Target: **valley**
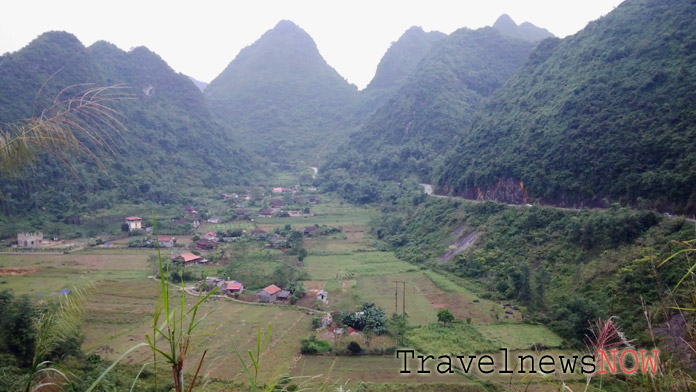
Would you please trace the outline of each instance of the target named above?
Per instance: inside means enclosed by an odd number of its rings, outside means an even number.
[[[70,31],[44,31],[20,49],[0,55],[0,391],[50,392],[173,391],[422,391],[693,391],[696,362],[696,264],[696,110],[696,5],[693,1],[627,0],[562,39],[544,28],[503,15],[488,26],[473,28],[457,25],[446,33],[412,25],[389,42],[370,82],[360,89],[324,59],[326,37],[313,37],[317,25],[283,19],[252,29],[254,40],[228,54],[239,32],[199,45],[229,58],[209,84],[178,71],[145,45],[124,50],[107,41],[82,41]],[[639,366],[639,353],[656,352],[656,366]],[[590,359],[582,367],[566,371],[563,358]],[[352,45],[363,35],[349,29],[340,33]],[[603,354],[618,354],[618,368]],[[202,63],[205,55],[186,53]]]

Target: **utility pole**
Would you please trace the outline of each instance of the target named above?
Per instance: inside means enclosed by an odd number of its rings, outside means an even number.
[[[402,310],[402,314],[405,315],[405,306],[406,288],[406,282],[404,281],[402,281],[403,285],[403,289]]]
[[[398,285],[397,281],[393,281],[395,282],[395,310],[394,314],[398,314]]]
[[[402,314],[405,314],[405,307],[406,287],[406,283],[405,281],[401,281],[395,280],[395,314],[398,314],[398,284],[401,283],[403,284],[402,309]]]

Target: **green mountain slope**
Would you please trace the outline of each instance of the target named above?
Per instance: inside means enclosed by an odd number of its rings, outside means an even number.
[[[696,5],[693,1],[628,0],[605,17],[590,24],[578,34],[562,40],[553,39],[542,42],[523,69],[497,95],[488,105],[470,135],[462,141],[437,174],[438,189],[472,198],[493,199],[517,203],[536,201],[567,206],[602,205],[615,201],[667,210],[692,213],[696,211],[696,118],[694,111],[696,92],[696,31],[693,27]]]
[[[360,92],[361,98],[361,113],[371,113],[386,100],[395,94],[407,81],[410,76],[417,68],[422,59],[428,54],[432,47],[446,37],[446,34],[437,31],[425,32],[421,27],[413,26],[406,31],[399,39],[392,44],[378,64],[375,75],[368,86]]]
[[[381,179],[392,180],[415,174],[422,179],[429,176],[435,160],[445,152],[470,124],[475,114],[483,105],[491,94],[502,85],[524,62],[532,48],[532,43],[506,37],[491,27],[476,30],[460,29],[438,43],[421,62],[403,87],[383,106],[367,119],[361,130],[352,135],[349,141],[328,160],[325,169],[343,168],[353,173],[374,174]]]
[[[52,156],[39,156],[37,164],[18,178],[2,178],[0,185],[6,214],[26,213],[35,209],[63,215],[108,206],[121,201],[139,202],[147,200],[162,203],[177,202],[194,187],[242,183],[254,172],[255,160],[226,134],[214,121],[201,92],[186,76],[174,72],[160,57],[143,47],[125,52],[106,42],[98,42],[86,49],[71,33],[51,32],[43,34],[20,51],[0,56],[0,122],[12,122],[40,113],[63,88],[76,84],[89,83],[99,86],[123,84],[132,99],[120,101],[115,107],[123,116],[125,131],[109,140],[108,152],[84,140],[99,155],[106,170],[102,172],[92,160],[63,157],[71,163],[71,169]],[[75,86],[66,92],[67,97],[81,89]]]
[[[293,158],[311,160],[351,123],[353,106],[358,93],[356,87],[350,84],[325,62],[319,53],[313,40],[306,32],[290,21],[281,21],[253,44],[243,49],[221,74],[206,87],[205,94],[211,108],[229,127],[250,149],[278,162],[283,162]]]

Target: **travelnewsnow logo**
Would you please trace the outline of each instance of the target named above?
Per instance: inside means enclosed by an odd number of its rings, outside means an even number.
[[[504,374],[534,374],[538,373],[547,374],[558,372],[567,374],[580,372],[582,374],[610,374],[656,373],[659,354],[659,350],[643,350],[627,349],[622,351],[616,350],[598,350],[596,355],[548,355],[536,356],[531,354],[519,355],[511,359],[507,348],[500,348],[501,353],[494,355],[442,355],[438,356],[430,355],[417,355],[413,349],[396,350],[396,358],[402,360],[399,373],[406,374],[414,373],[423,374],[430,374],[433,367],[435,372],[441,374],[449,374],[454,372],[489,374],[493,373]]]

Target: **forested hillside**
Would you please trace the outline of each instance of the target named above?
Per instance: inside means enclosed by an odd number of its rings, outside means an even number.
[[[696,117],[693,110],[696,96],[696,31],[692,26],[696,15],[696,4],[692,1],[628,0],[604,17],[592,23],[575,35],[562,40],[550,39],[542,42],[522,69],[481,112],[481,117],[435,175],[439,192],[463,195],[468,198],[493,199],[516,203],[540,202],[569,206],[606,206],[613,201],[678,213],[696,213]]]
[[[371,113],[378,107],[383,104],[403,86],[422,60],[436,44],[446,37],[446,34],[437,31],[425,32],[421,27],[413,26],[406,31],[397,41],[393,42],[379,63],[374,77],[366,88],[360,92],[360,115],[363,116]]]
[[[528,42],[507,37],[492,28],[488,27],[476,30],[460,29],[438,42],[419,64],[404,86],[400,89],[364,123],[362,129],[351,136],[349,141],[327,160],[325,170],[343,168],[351,173],[374,175],[384,180],[393,180],[409,176],[428,178],[434,163],[469,126],[475,115],[493,92],[504,84],[525,61],[534,44]]]
[[[0,56],[0,122],[9,123],[38,114],[54,100],[61,90],[73,85],[61,97],[69,97],[90,86],[122,85],[120,92],[129,95],[111,106],[118,112],[124,128],[120,133],[106,128],[106,145],[96,145],[87,139],[83,140],[87,147],[94,149],[103,170],[94,161],[83,156],[77,159],[67,156],[40,155],[37,162],[18,176],[2,178],[0,186],[3,195],[2,202],[6,214],[26,214],[38,211],[65,216],[111,206],[115,203],[149,201],[160,203],[178,203],[192,188],[246,182],[260,164],[214,122],[201,92],[186,76],[174,72],[160,57],[143,47],[125,52],[106,42],[98,42],[86,49],[73,35],[63,32],[44,33],[20,51]]]
[[[205,94],[213,111],[249,149],[277,162],[286,162],[293,158],[311,161],[327,146],[354,124],[353,110],[358,96],[357,88],[350,84],[325,62],[319,53],[313,40],[305,31],[290,21],[281,21],[253,44],[243,49],[221,74],[206,87]]]
[[[608,210],[586,211],[569,211],[551,207],[513,207],[493,202],[482,203],[430,198],[425,200],[408,195],[382,205],[383,215],[372,222],[373,233],[387,249],[392,250],[401,258],[414,263],[449,272],[478,283],[483,295],[502,300],[512,300],[527,307],[530,318],[542,322],[574,345],[584,347],[589,320],[614,316],[637,346],[651,344],[641,298],[654,316],[652,321],[656,327],[674,314],[661,313],[661,290],[674,287],[690,265],[683,259],[678,259],[656,270],[655,266],[678,249],[670,240],[685,240],[693,237],[694,224],[680,218],[667,218],[654,212],[632,210],[616,206]],[[469,248],[444,259],[444,253],[468,235],[474,236]],[[681,290],[675,294],[682,302],[690,291]]]

